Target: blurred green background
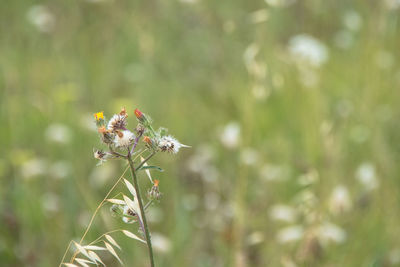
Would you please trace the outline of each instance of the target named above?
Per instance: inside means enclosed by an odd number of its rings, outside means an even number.
[[[152,173],[159,180],[164,199],[148,212],[158,266],[286,266],[400,266],[400,179],[400,131],[398,119],[400,115],[399,17],[400,4],[398,0],[364,1],[268,0],[264,1],[154,0],[140,1],[108,0],[28,1],[2,1],[0,11],[0,253],[0,266],[57,266],[70,240],[79,240],[94,210],[123,169],[122,163],[108,162],[97,168],[92,148],[101,147],[93,120],[93,113],[104,110],[108,118],[125,106],[130,114],[129,126],[136,126],[132,111],[137,107],[153,117],[156,126],[164,126],[183,143],[191,145],[192,149],[182,149],[177,155],[159,154],[151,162],[165,168],[164,173]],[[147,250],[143,244],[116,234],[115,238],[122,246],[121,258],[129,266],[148,266]],[[137,225],[124,225],[110,214],[109,205],[105,205],[86,239],[92,240],[105,231],[121,227],[137,232]],[[116,260],[104,252],[103,258],[108,266],[117,266]],[[144,191],[150,184],[145,176],[140,177]]]

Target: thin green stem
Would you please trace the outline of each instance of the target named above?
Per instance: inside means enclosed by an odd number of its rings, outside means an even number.
[[[150,234],[145,213],[145,211],[140,193],[140,190],[137,177],[135,170],[134,164],[130,156],[129,154],[128,159],[133,179],[133,183],[136,191],[137,197],[137,198],[142,219],[143,226],[146,238],[146,241],[148,248],[151,267],[154,267],[154,258],[152,249],[152,245],[151,241]],[[146,159],[142,161],[136,169],[140,168],[141,166],[155,154],[155,152],[152,152]]]

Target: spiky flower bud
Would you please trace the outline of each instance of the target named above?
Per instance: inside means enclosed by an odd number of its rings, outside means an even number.
[[[151,200],[158,200],[160,199],[162,194],[161,193],[159,190],[159,180],[154,180],[154,183],[152,187],[148,192],[148,198]]]
[[[143,114],[137,107],[134,111],[135,116],[140,120],[145,116]]]

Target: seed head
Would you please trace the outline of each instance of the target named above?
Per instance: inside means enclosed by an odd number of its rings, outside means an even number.
[[[110,120],[108,123],[107,128],[108,130],[113,132],[117,130],[126,130],[127,121],[126,123],[126,121],[127,115],[115,114]]]
[[[135,135],[131,132],[129,130],[125,130],[119,131],[120,130],[116,131],[116,134],[114,138],[114,143],[116,147],[127,147],[130,145],[131,145],[135,138]]]
[[[158,148],[163,152],[167,152],[176,154],[182,146],[183,147],[190,147],[180,143],[178,140],[169,135],[168,136],[164,136],[160,138],[158,144]]]

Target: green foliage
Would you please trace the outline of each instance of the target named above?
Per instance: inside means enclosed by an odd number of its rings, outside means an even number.
[[[60,260],[69,241],[81,236],[96,206],[122,172],[123,166],[110,160],[97,167],[92,150],[99,142],[92,113],[100,111],[110,114],[124,106],[129,114],[128,125],[136,125],[133,109],[138,108],[174,132],[181,142],[193,147],[175,155],[159,154],[151,163],[165,167],[165,171],[151,173],[160,181],[161,201],[149,217],[157,266],[234,266],[241,258],[250,266],[279,266],[292,261],[299,266],[393,266],[399,257],[400,140],[399,121],[400,116],[399,9],[394,1],[294,1],[291,5],[278,7],[266,3],[293,1],[148,1],[103,0],[37,1],[2,1],[0,11],[0,182],[0,266],[55,266]],[[328,52],[325,62],[312,64],[289,49],[298,35],[314,36]],[[113,236],[123,250],[121,260],[134,266],[145,266],[148,261],[145,246],[136,246],[122,234]],[[314,215],[325,228],[331,223],[345,232],[346,241],[318,244],[313,235],[316,228],[308,215]],[[109,203],[102,210],[87,240],[92,240],[109,229],[115,229],[123,223],[111,216]],[[348,211],[342,212],[331,204],[332,194],[339,184],[346,188],[352,204]],[[271,214],[278,203],[291,207],[297,215],[289,221],[274,221]],[[304,239],[281,244],[278,238],[283,229],[294,226],[292,233],[303,228]],[[151,185],[144,173],[140,172],[140,181],[145,193]],[[119,262],[111,256],[103,261],[107,266],[116,266]]]

